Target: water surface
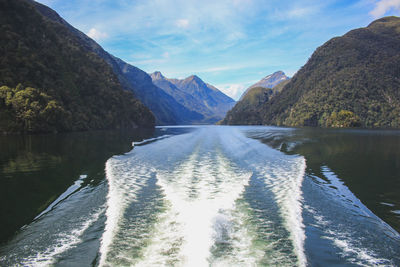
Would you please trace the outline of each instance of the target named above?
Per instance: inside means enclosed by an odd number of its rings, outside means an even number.
[[[48,147],[42,144],[30,150],[25,142],[22,151],[35,151],[32,156],[13,148],[13,141],[3,139],[8,148],[7,156],[2,156],[1,188],[6,192],[15,191],[14,206],[6,207],[12,192],[2,201],[2,218],[13,212],[20,215],[24,220],[9,220],[12,227],[28,224],[6,240],[0,250],[0,265],[115,266],[272,266],[356,266],[375,265],[396,266],[400,264],[399,207],[399,185],[400,133],[395,131],[348,131],[295,129],[271,127],[233,127],[202,126],[198,127],[162,127],[145,137],[99,137],[91,147],[92,138],[88,132],[86,138],[78,137],[76,147],[59,140]],[[130,139],[136,143],[133,150],[126,149]],[[33,201],[37,195],[43,195],[43,201]],[[16,230],[3,230],[5,236]],[[111,157],[124,151],[129,152]]]

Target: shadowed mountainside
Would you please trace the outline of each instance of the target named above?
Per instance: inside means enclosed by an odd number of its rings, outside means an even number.
[[[85,47],[80,40],[69,28],[62,24],[48,19],[37,11],[35,2],[22,0],[9,1],[5,0],[0,0],[0,59],[0,132],[38,132],[75,131],[97,129],[128,128],[140,126],[153,127],[154,123],[154,117],[146,107],[129,92],[123,89],[119,81],[110,67],[104,60]]]
[[[147,106],[153,113],[156,118],[156,124],[162,125],[171,124],[169,125],[180,124],[190,124],[192,120],[202,120],[202,115],[187,109],[176,101],[175,99],[153,84],[151,78],[147,73],[136,67],[129,64],[105,51],[104,49],[93,40],[80,31],[73,27],[63,19],[53,10],[44,5],[32,1],[35,5],[37,9],[42,15],[55,22],[62,24],[72,32],[79,40],[80,44],[90,51],[96,54],[106,61],[112,68],[114,72],[124,89],[133,92],[137,98]]]

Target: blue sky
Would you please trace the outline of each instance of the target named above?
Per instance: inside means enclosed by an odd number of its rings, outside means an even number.
[[[108,52],[150,73],[159,70],[168,78],[182,78],[195,74],[237,100],[243,91],[250,85],[271,73],[281,70],[291,77],[304,65],[315,49],[333,37],[342,35],[354,28],[364,27],[377,18],[387,15],[400,15],[400,0],[327,0],[323,1],[309,0],[290,1],[284,0],[67,0],[38,0],[55,10],[71,24],[97,41]]]

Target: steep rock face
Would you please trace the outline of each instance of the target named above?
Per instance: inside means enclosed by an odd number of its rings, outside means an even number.
[[[333,38],[317,49],[306,64],[298,72],[276,97],[265,103],[261,109],[264,124],[270,124],[294,126],[310,126],[343,127],[360,125],[366,127],[400,127],[400,17],[387,17],[372,22],[368,27],[353,30],[341,37]]]
[[[60,23],[61,19],[54,11],[50,13],[59,20],[50,19],[39,12],[37,3],[27,0],[0,0],[0,59],[0,131],[7,132],[41,132],[120,128],[141,126],[154,127],[154,117],[148,109],[129,92],[125,91],[109,65],[100,57],[87,48],[65,23]]]
[[[184,107],[163,91],[152,83],[151,79],[147,73],[134,66],[127,63],[120,59],[115,57],[107,52],[93,40],[78,30],[73,27],[64,20],[53,10],[39,3],[29,0],[34,4],[39,12],[50,20],[61,24],[68,28],[79,40],[82,46],[104,59],[112,68],[119,81],[125,90],[132,91],[138,99],[142,102],[152,111],[156,118],[156,123],[163,125],[186,124],[190,123],[193,118],[202,119],[202,115],[191,111]]]
[[[289,77],[287,77],[283,71],[277,71],[272,74],[268,75],[256,83],[252,85],[243,93],[241,98],[240,99],[240,100],[247,94],[250,89],[258,87],[268,88],[272,88],[279,84],[280,83],[289,79]]]
[[[154,84],[163,89],[167,93],[173,97],[181,104],[191,110],[202,114],[204,118],[202,120],[192,121],[195,123],[213,123],[223,118],[228,110],[235,104],[234,100],[224,94],[213,86],[205,83],[198,77],[194,75],[182,80],[165,78],[160,72],[156,72],[151,75]]]

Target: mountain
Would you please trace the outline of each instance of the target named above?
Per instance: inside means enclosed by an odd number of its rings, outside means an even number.
[[[400,17],[384,17],[373,22],[367,27],[353,30],[340,37],[333,38],[317,49],[306,63],[282,90],[278,95],[263,103],[257,111],[262,118],[262,124],[275,125],[301,126],[344,127],[360,126],[365,127],[400,127]]]
[[[148,109],[128,91],[124,90],[113,70],[104,60],[83,44],[78,36],[66,25],[48,17],[38,10],[38,3],[28,0],[0,0],[0,70],[0,132],[45,132],[121,128],[141,126],[154,127],[154,117]]]
[[[240,99],[241,101],[244,95],[245,96],[250,89],[258,87],[268,88],[272,88],[280,83],[289,79],[289,77],[287,77],[283,71],[277,71],[272,74],[268,75],[256,83],[250,86],[242,95]]]
[[[151,76],[153,83],[164,90],[168,94],[172,96],[176,101],[192,111],[202,114],[203,119],[199,120],[193,120],[192,123],[214,123],[222,119],[226,113],[236,102],[232,99],[213,86],[204,82],[197,76],[193,75],[183,80],[175,79],[169,79],[165,77],[159,72],[153,72]]]
[[[138,99],[150,109],[156,118],[156,124],[161,125],[188,124],[193,120],[202,120],[202,115],[192,111],[179,104],[175,99],[153,84],[151,78],[147,73],[136,67],[129,64],[105,51],[103,48],[90,38],[83,33],[73,27],[64,20],[54,11],[46,6],[36,2],[32,1],[36,8],[42,15],[55,22],[62,24],[72,32],[78,39],[80,44],[106,61],[112,68],[118,79],[125,90],[132,91]]]
[[[203,116],[198,112],[188,109],[177,101],[170,95],[152,83],[152,78],[147,73],[117,58],[114,58],[122,72],[124,77],[132,87],[135,94],[155,115],[157,124],[161,125],[172,124],[190,124],[194,121],[203,119]]]
[[[262,124],[262,119],[261,114],[259,111],[265,103],[275,96],[281,92],[283,87],[290,81],[286,79],[276,85],[272,88],[256,87],[252,87],[245,91],[248,93],[243,94],[241,98],[231,110],[227,114],[223,120],[219,122],[219,124],[240,125],[258,125]]]
[[[400,127],[400,17],[387,17],[375,21],[365,28],[353,30],[341,37],[331,39],[315,51],[305,66],[301,68],[279,95],[264,105],[263,124],[271,124],[297,126],[353,126],[360,125],[366,127]]]

